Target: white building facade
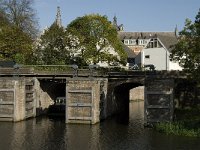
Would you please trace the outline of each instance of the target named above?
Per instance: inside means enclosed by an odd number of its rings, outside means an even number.
[[[143,67],[147,65],[153,65],[155,66],[155,70],[182,70],[182,69],[177,62],[174,62],[170,60],[171,46],[172,46],[177,43],[177,39],[176,32],[126,32],[120,31],[118,32],[120,40],[129,48],[130,48],[133,53],[135,53],[134,63],[138,65],[139,66]]]

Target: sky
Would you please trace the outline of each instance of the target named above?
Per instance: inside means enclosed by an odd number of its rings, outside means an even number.
[[[35,0],[34,7],[36,11],[38,20],[39,22],[40,30],[42,30],[46,27],[48,27],[55,21],[56,15],[57,6],[60,6],[61,11],[62,25],[65,27],[72,21],[77,18],[89,14],[95,14],[106,15],[110,21],[114,21],[113,20],[114,15],[116,15],[118,24],[124,24],[124,31],[130,31],[128,32],[139,31],[173,31],[177,25],[179,31],[183,29],[185,20],[186,18],[190,18],[193,22],[200,8],[200,0]]]

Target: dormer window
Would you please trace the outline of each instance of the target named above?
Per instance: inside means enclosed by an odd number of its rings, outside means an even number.
[[[127,39],[125,39],[124,42],[125,45],[128,45],[129,44],[129,40]]]
[[[135,45],[136,44],[136,40],[134,39],[130,39],[129,41],[129,45]]]
[[[139,45],[143,45],[144,43],[143,44],[143,39],[140,39],[139,41]]]

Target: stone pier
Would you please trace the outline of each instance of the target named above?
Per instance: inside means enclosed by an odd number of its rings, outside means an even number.
[[[67,79],[66,90],[66,123],[79,123],[94,124],[100,121],[100,118],[103,113],[104,109],[103,110],[105,103],[104,105],[105,99],[101,95],[105,92],[103,88],[107,84],[107,80],[98,78],[87,78],[89,79],[83,78],[74,78],[72,79]]]
[[[0,80],[0,121],[11,121],[15,122],[27,119],[27,118],[34,117],[38,116],[47,112],[49,105],[53,103],[51,102],[53,101],[47,93],[41,89],[40,84],[40,82],[35,78],[15,77],[9,78],[5,77],[1,77]]]
[[[173,79],[161,78],[147,78],[145,84],[145,103],[144,108],[145,112],[144,113],[144,120],[146,125],[158,122],[169,122],[173,120],[174,106],[174,97],[173,99],[174,91],[174,81]]]
[[[14,122],[23,120],[27,118],[36,116],[35,107],[34,86],[34,79],[30,78],[16,77],[18,78],[12,77],[14,78],[0,78],[0,121],[14,121]]]

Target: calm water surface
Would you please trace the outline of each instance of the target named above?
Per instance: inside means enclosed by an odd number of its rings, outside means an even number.
[[[132,150],[200,150],[200,138],[193,138],[174,136],[165,135],[143,127],[143,102],[131,102],[130,105],[130,119],[129,124],[121,124],[116,121],[116,119],[109,119],[100,123],[96,125],[87,125],[65,124],[65,119],[51,119],[46,117],[42,117],[28,120],[17,123],[0,122],[0,150],[66,150]]]

